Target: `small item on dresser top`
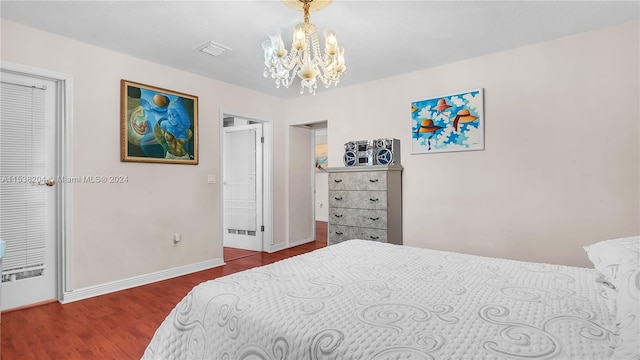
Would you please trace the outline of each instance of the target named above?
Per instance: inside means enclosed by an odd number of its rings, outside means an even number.
[[[343,158],[344,165],[348,167],[355,166],[391,165],[400,165],[400,140],[391,138],[382,138],[378,139],[364,140],[354,141],[350,141],[344,144],[345,152]]]

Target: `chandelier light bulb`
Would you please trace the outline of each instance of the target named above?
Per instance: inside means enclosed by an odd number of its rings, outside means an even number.
[[[272,50],[274,55],[280,58],[284,57],[288,54],[284,47],[284,43],[282,39],[280,29],[278,28],[273,28],[269,33],[269,38],[270,36]]]
[[[297,24],[294,30],[293,37],[292,48],[298,50],[298,51],[302,51],[306,50],[308,46],[307,43],[307,37],[303,24]]]
[[[340,46],[338,53],[336,64],[336,69],[335,71],[339,74],[343,73],[346,71],[346,67],[344,57],[344,48]]]
[[[332,56],[336,54],[337,53],[338,45],[336,33],[336,29],[329,28],[324,31],[325,41],[325,51],[328,55]]]
[[[288,52],[284,47],[280,30],[276,28],[268,33],[270,39],[263,43],[265,69],[264,74],[266,78],[270,74],[276,81],[277,89],[282,85],[287,89],[297,75],[301,81],[301,95],[306,88],[309,93],[315,94],[318,80],[326,87],[337,84],[341,76],[346,70],[343,46],[339,48],[336,30],[329,28],[324,31],[324,52],[321,49],[315,25],[309,22],[309,11],[314,0],[281,0],[289,5],[293,2],[299,6],[301,5],[304,12],[304,22],[296,25],[293,30],[291,50]],[[331,0],[321,2],[313,9],[318,9],[327,5]]]
[[[264,51],[265,62],[268,62],[273,56],[273,52],[272,43],[270,40],[266,40],[262,42],[263,51]]]

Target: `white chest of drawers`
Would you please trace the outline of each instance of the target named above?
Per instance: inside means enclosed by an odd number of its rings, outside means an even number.
[[[328,235],[328,246],[350,239],[360,239],[398,244],[402,244],[402,191],[401,181],[402,165],[376,165],[374,166],[365,166],[328,168],[329,210]]]

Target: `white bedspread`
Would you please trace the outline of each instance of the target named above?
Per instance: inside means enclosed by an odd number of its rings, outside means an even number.
[[[598,274],[589,269],[489,258],[358,240],[352,240],[279,262],[216,279],[198,285],[181,301],[160,326],[144,354],[143,359],[340,359],[563,359],[597,360],[609,358],[612,322],[607,305],[595,280]]]

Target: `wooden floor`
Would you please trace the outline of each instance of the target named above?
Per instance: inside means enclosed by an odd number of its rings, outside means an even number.
[[[62,305],[57,302],[2,314],[1,335],[1,360],[15,359],[63,359],[67,360],[112,359],[123,360],[140,358],[157,328],[175,305],[187,294],[190,289],[201,282],[254,267],[264,265],[326,246],[327,224],[319,221],[316,228],[316,241],[274,253],[259,253],[227,261],[227,265],[135,288]]]
[[[228,247],[224,247],[223,250],[223,258],[225,262],[238,259],[244,257],[254,255],[258,253],[257,251],[254,251],[242,249]]]

